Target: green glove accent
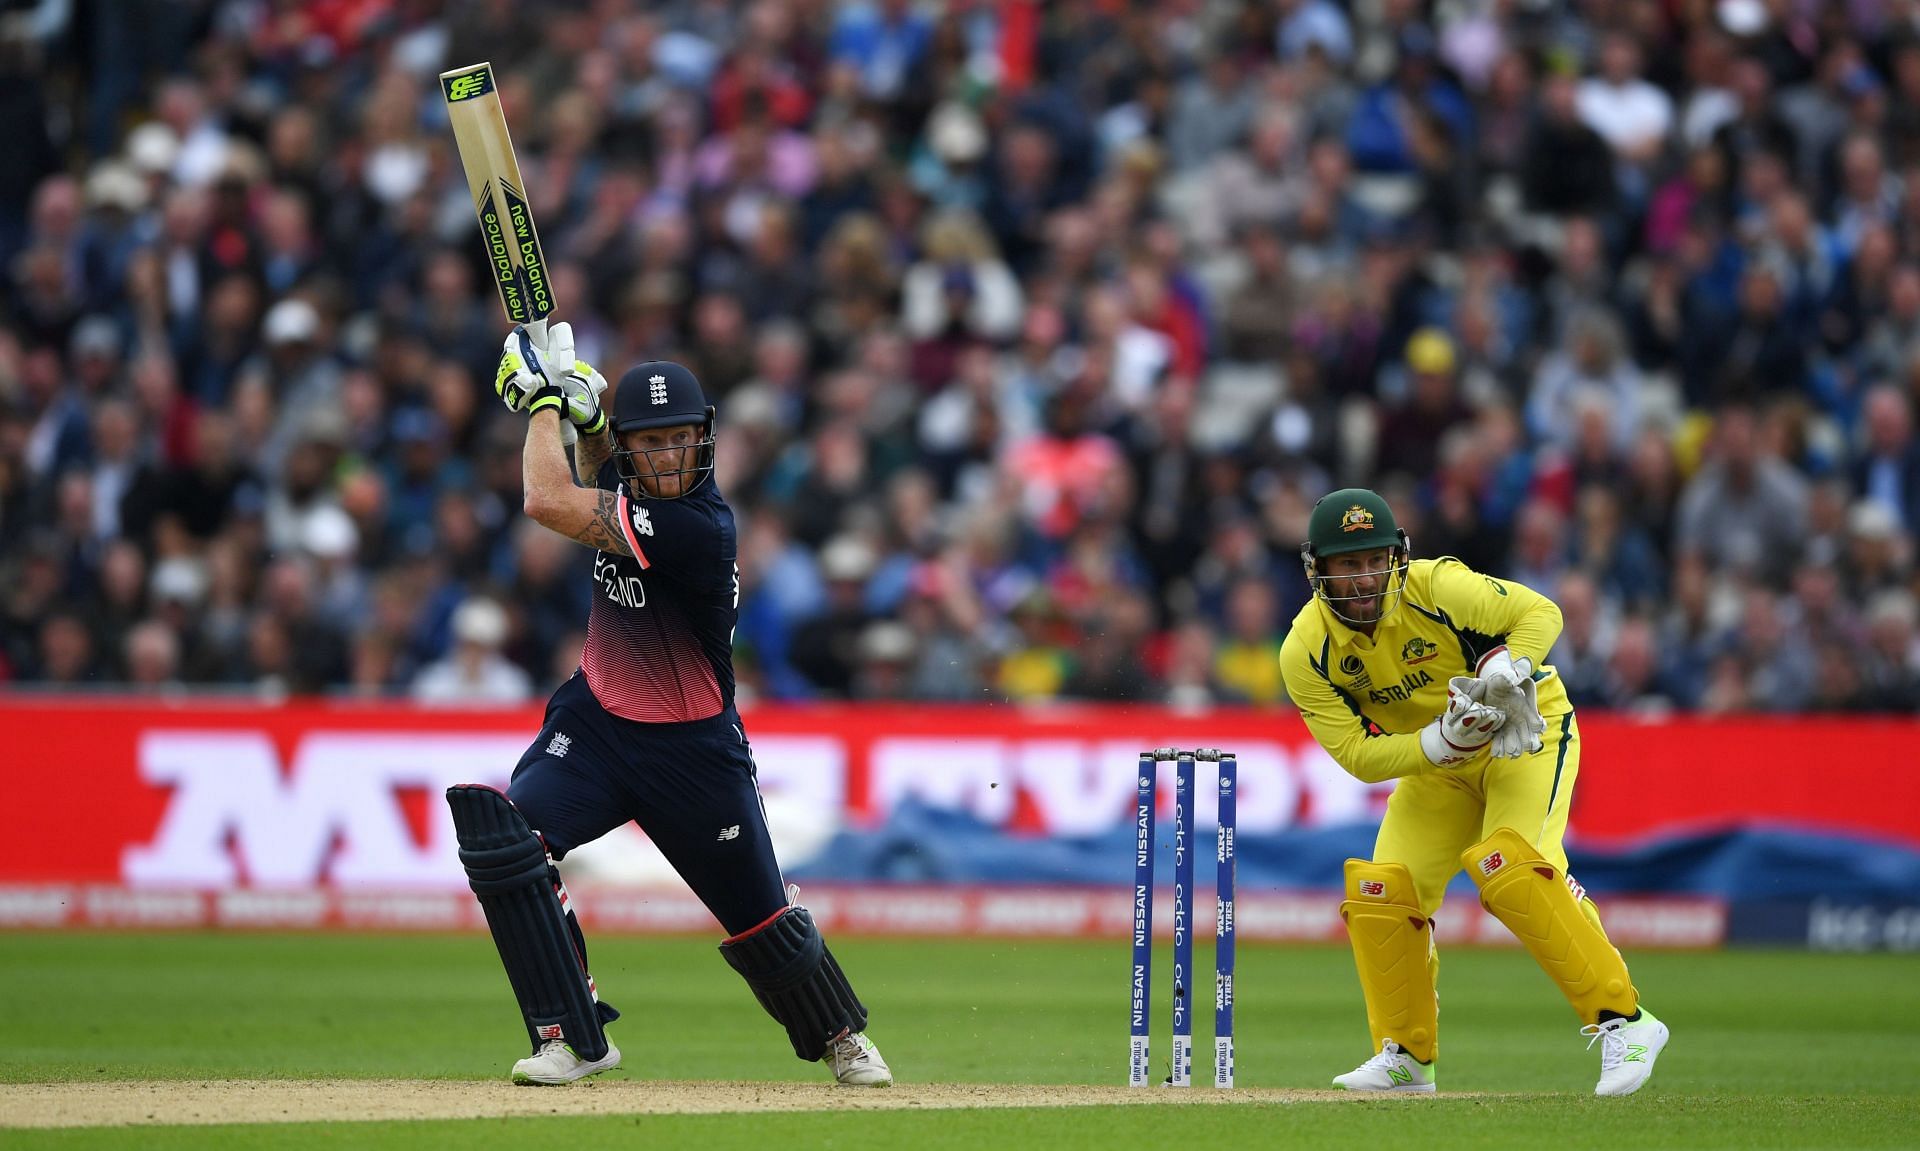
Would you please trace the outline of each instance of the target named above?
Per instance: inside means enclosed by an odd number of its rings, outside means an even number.
[[[528,404],[527,409],[529,416],[542,410],[550,408],[555,410],[557,415],[565,419],[567,402],[564,391],[559,386],[547,384],[536,390]]]

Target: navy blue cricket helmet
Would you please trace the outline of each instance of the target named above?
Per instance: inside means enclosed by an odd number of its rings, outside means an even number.
[[[620,379],[615,393],[611,423],[615,441],[612,457],[621,479],[635,482],[643,473],[659,479],[678,475],[682,490],[674,497],[659,497],[634,484],[640,495],[646,498],[679,498],[692,493],[711,475],[714,459],[715,408],[707,402],[698,379],[685,366],[669,361],[648,361],[630,368]],[[658,453],[678,451],[674,448],[629,451],[619,440],[628,431],[689,425],[700,429],[700,435],[693,445],[693,466],[658,468],[651,457]],[[638,470],[634,456],[649,456],[647,472]]]

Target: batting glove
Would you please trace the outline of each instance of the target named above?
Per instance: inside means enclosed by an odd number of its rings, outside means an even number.
[[[1458,675],[1450,680],[1447,709],[1441,716],[1421,730],[1419,736],[1422,752],[1436,766],[1449,767],[1465,763],[1485,749],[1506,722],[1504,714],[1481,700],[1485,690],[1484,682]]]
[[[510,411],[531,413],[531,401],[538,391],[551,385],[540,351],[523,326],[516,326],[506,338],[496,374],[495,385],[496,394]]]
[[[546,363],[560,374],[560,385],[566,398],[566,415],[571,429],[586,435],[597,435],[607,427],[607,418],[599,400],[609,384],[606,378],[587,362],[576,358],[573,332],[569,323],[561,322],[550,327]]]
[[[1529,659],[1522,657],[1516,660],[1504,645],[1482,657],[1477,670],[1480,682],[1484,684],[1484,702],[1502,712],[1507,721],[1493,743],[1492,754],[1500,758],[1516,758],[1539,751],[1546,726],[1537,706],[1537,689],[1532,677],[1533,668]]]

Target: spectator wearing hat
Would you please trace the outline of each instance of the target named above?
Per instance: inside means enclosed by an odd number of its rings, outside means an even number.
[[[854,534],[841,534],[828,541],[821,551],[819,565],[827,596],[821,611],[794,629],[790,653],[791,664],[818,693],[830,698],[851,698],[862,663],[862,638],[873,619],[867,604],[867,586],[878,560],[868,541]]]
[[[902,323],[907,334],[915,340],[931,340],[955,331],[995,344],[1012,339],[1019,330],[1024,304],[1019,284],[994,248],[991,236],[975,215],[958,211],[932,216],[921,233],[922,259],[908,268],[902,284]]]
[[[454,647],[444,658],[423,668],[413,681],[412,697],[423,703],[443,705],[505,705],[523,703],[532,696],[532,684],[527,673],[501,653],[509,637],[510,622],[506,611],[494,600],[474,596],[462,602],[453,615],[451,628]]]
[[[1920,710],[1920,611],[1912,594],[1903,588],[1879,593],[1869,601],[1864,620],[1868,653],[1864,702],[1871,710],[1910,715]]]
[[[914,634],[908,626],[896,620],[875,620],[860,633],[857,649],[859,662],[854,675],[850,695],[854,699],[875,700],[899,699],[906,695],[911,682],[917,646]]]
[[[146,241],[143,215],[148,204],[148,187],[138,172],[129,164],[114,158],[96,163],[86,178],[85,199],[88,210],[79,240],[80,269],[84,284],[84,303],[90,310],[109,311],[123,289],[130,263]]]
[[[1709,457],[1680,495],[1674,541],[1675,553],[1698,552],[1714,567],[1729,570],[1779,586],[1798,558],[1804,535],[1807,498],[1807,482],[1762,443],[1757,415],[1749,406],[1732,406],[1722,410],[1715,424]]]
[[[950,100],[937,105],[927,119],[920,143],[909,164],[908,176],[913,186],[936,210],[979,211],[988,193],[982,165],[988,153],[988,131],[978,112],[963,102]]]
[[[351,516],[336,503],[328,502],[314,507],[306,514],[300,533],[300,549],[311,562],[316,614],[329,626],[343,633],[349,633],[367,616],[369,593],[367,580],[356,562],[360,534]]]
[[[1894,514],[1885,504],[1862,498],[1848,512],[1845,558],[1842,568],[1851,602],[1863,603],[1875,595],[1904,585],[1912,563],[1912,540],[1903,533]]]
[[[1449,429],[1469,423],[1474,415],[1458,394],[1456,375],[1456,351],[1451,337],[1442,329],[1427,326],[1416,331],[1407,343],[1404,363],[1407,380],[1404,401],[1388,410],[1380,422],[1377,453],[1382,467],[1423,479],[1433,472],[1439,460],[1440,441]]]

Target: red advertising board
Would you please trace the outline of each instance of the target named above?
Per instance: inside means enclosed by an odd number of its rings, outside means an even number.
[[[453,781],[501,781],[539,724],[538,710],[458,711],[386,706],[160,704],[148,701],[0,700],[0,771],[20,849],[0,857],[0,884],[67,883],[162,888],[311,887],[448,889],[460,883],[438,794]],[[1096,833],[1126,819],[1137,750],[1160,745],[1225,747],[1241,758],[1240,832],[1257,835],[1377,817],[1387,789],[1358,784],[1327,760],[1292,714],[1085,707],[1050,709],[829,706],[757,708],[746,717],[767,795],[832,826],[872,826],[905,801],[966,811],[987,824],[1031,835]],[[1656,723],[1593,715],[1582,719],[1584,748],[1571,834],[1587,844],[1623,844],[1669,834],[1756,825],[1785,826],[1920,847],[1920,775],[1899,757],[1920,735],[1920,722],[1892,719],[1682,719]]]

